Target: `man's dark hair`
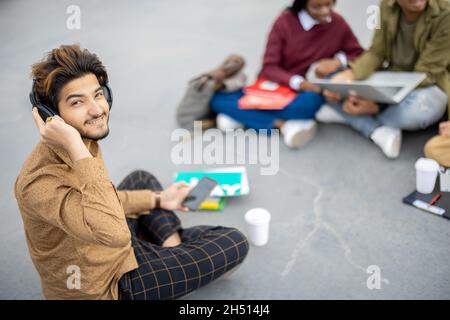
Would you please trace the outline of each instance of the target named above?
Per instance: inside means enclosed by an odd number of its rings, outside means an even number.
[[[301,10],[306,9],[306,6],[309,0],[294,0],[293,4],[289,7],[288,6],[288,10],[292,12],[293,14],[297,15]],[[336,4],[336,0],[333,0],[334,4]]]
[[[79,45],[74,45],[62,45],[58,48],[53,49],[45,56],[43,60],[32,65],[32,69],[31,76],[35,82],[35,88],[39,101],[58,111],[59,94],[63,86],[70,81],[84,76],[88,74],[94,74],[97,78],[100,84],[105,84],[109,81],[106,69],[97,56],[86,49],[81,49]]]

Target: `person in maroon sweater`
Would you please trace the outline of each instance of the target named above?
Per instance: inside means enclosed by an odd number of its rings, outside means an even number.
[[[241,127],[247,127],[257,129],[265,129],[280,128],[286,144],[290,147],[297,148],[303,145],[313,137],[316,130],[314,116],[324,101],[319,88],[305,79],[308,69],[316,62],[315,74],[320,78],[346,67],[348,61],[353,60],[361,54],[363,50],[351,29],[342,16],[333,11],[334,0],[295,0],[292,5],[281,13],[276,20],[269,35],[263,61],[263,66],[258,76],[288,87],[299,93],[295,99],[282,110],[243,110],[238,108],[238,100],[244,95],[242,90],[229,93],[219,91],[215,93],[210,103],[211,109],[218,114],[217,121],[218,127],[222,129],[233,129]]]

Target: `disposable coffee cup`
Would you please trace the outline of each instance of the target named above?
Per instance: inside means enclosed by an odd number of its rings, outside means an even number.
[[[255,208],[248,211],[245,215],[245,219],[247,226],[248,237],[251,243],[256,246],[263,246],[268,243],[269,233],[269,225],[271,217],[270,213],[266,210],[262,208]]]
[[[439,169],[439,164],[435,160],[424,158],[420,158],[415,162],[416,176],[416,190],[421,193],[426,194],[430,194],[434,189]]]

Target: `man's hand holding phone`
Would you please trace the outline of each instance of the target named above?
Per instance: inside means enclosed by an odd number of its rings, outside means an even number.
[[[199,209],[203,201],[210,196],[215,187],[217,186],[218,182],[210,177],[204,176],[200,180],[195,187],[191,190],[186,198],[183,202],[183,206],[189,209],[194,211]]]
[[[161,193],[160,208],[167,210],[178,210],[186,212],[190,210],[182,204],[185,199],[193,188],[188,184],[184,182],[178,182],[173,184],[163,191]]]
[[[83,141],[78,130],[66,123],[62,118],[57,115],[53,117],[48,121],[44,122],[38,112],[36,106],[32,111],[32,115],[37,127],[39,129],[41,141],[50,146],[61,148],[67,151],[72,161],[74,162],[78,160],[92,156]]]
[[[208,177],[203,177],[194,188],[190,186],[190,185],[183,181],[175,183],[165,190],[161,192],[161,199],[160,208],[168,210],[180,210],[186,212],[190,210],[198,210],[201,204],[211,193],[216,186],[218,182]]]

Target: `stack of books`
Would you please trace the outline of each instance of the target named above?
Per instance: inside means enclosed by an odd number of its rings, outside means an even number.
[[[211,211],[222,211],[223,209],[227,198],[225,197],[210,197],[203,201],[200,206],[200,210]]]
[[[252,109],[275,110],[279,110],[285,108],[296,97],[297,93],[288,87],[279,84],[274,82],[259,78],[254,84],[244,87],[244,96],[240,98],[238,104],[240,109]]]
[[[175,174],[175,182],[184,181],[194,187],[202,177],[206,176],[216,180],[218,184],[209,197],[200,205],[200,210],[215,211],[219,211],[223,210],[226,200],[231,197],[236,197],[245,195],[249,193],[249,186],[247,174],[245,167],[227,167],[229,168],[224,168],[201,171],[180,171]]]

